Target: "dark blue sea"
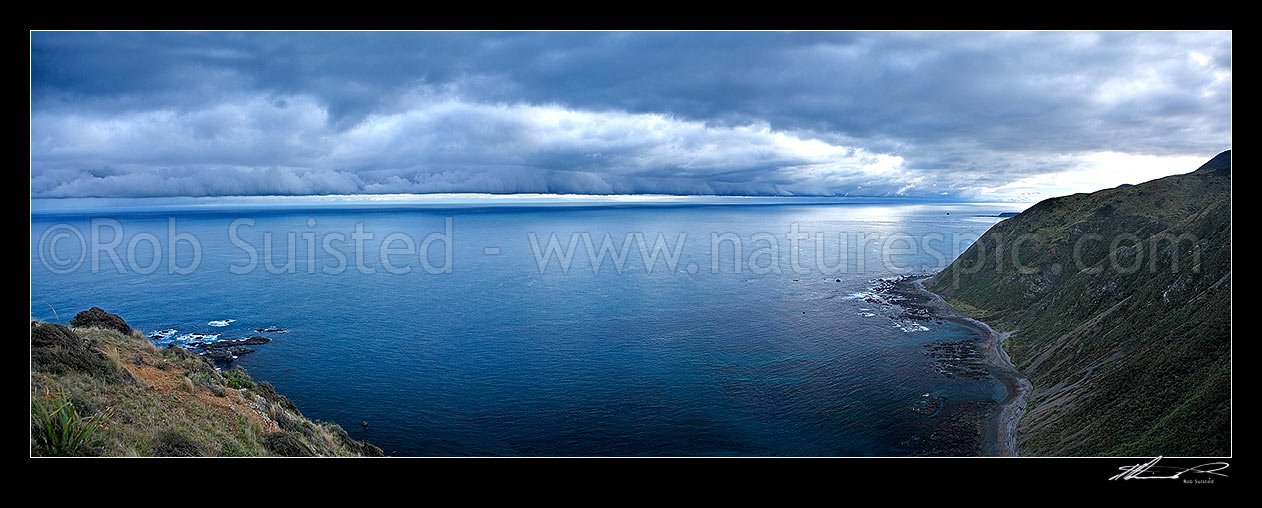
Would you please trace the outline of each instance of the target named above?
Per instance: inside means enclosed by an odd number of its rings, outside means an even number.
[[[350,434],[398,455],[619,456],[900,456],[918,454],[942,410],[924,410],[929,399],[952,404],[998,400],[1005,394],[999,381],[946,376],[935,369],[925,344],[976,339],[976,332],[952,323],[903,319],[870,293],[881,278],[939,270],[998,220],[994,214],[1022,209],[1013,205],[850,203],[778,204],[457,207],[265,208],[247,206],[35,210],[31,222],[31,317],[65,323],[77,312],[98,305],[142,331],[175,330],[157,341],[163,344],[267,336],[273,341],[235,360],[256,379],[270,381],[311,419],[340,423]],[[587,242],[607,256],[594,269]],[[789,245],[794,231],[808,236]]]

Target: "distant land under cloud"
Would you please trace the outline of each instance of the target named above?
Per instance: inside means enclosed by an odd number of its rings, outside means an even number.
[[[307,33],[32,32],[31,37],[31,198],[442,193],[515,193],[892,196],[926,199],[1030,201],[1190,171],[1231,144],[1231,32],[895,32],[649,32],[615,33],[465,32]]]

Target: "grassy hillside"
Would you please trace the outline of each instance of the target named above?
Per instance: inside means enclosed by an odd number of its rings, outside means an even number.
[[[1127,456],[1226,455],[1230,453],[1231,237],[1230,150],[1191,173],[1172,176],[1137,185],[1046,200],[1015,217],[999,223],[926,285],[956,306],[1012,334],[1005,346],[1014,363],[1034,384],[1029,405],[1018,426],[1018,451],[1023,455],[1122,455]]]
[[[242,368],[219,372],[209,360],[176,347],[157,349],[140,333],[131,331],[122,319],[94,308],[77,316],[71,327],[41,322],[31,322],[31,455],[119,456],[382,456],[380,448],[351,438],[339,425],[309,421],[291,402],[268,383],[253,381]]]

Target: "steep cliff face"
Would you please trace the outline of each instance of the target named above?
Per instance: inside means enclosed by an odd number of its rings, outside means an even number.
[[[1136,185],[1046,200],[992,228],[959,258],[925,285],[959,308],[1013,334],[1005,345],[1015,364],[1035,386],[1026,412],[1018,424],[1017,449],[1023,455],[1167,455],[1226,455],[1230,453],[1231,242],[1230,150],[1191,173],[1172,176]]]
[[[70,327],[40,322],[31,322],[31,455],[42,456],[382,456],[382,451],[374,445],[352,439],[340,425],[308,420],[289,399],[277,393],[269,383],[252,380],[241,368],[221,372],[207,359],[176,347],[158,349],[142,334],[132,331],[121,318],[95,307],[76,316]]]

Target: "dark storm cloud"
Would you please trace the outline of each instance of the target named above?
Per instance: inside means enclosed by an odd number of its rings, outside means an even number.
[[[391,192],[509,192],[903,195],[975,197],[1030,177],[1087,167],[1101,155],[1206,158],[1231,145],[1231,33],[1131,32],[1079,33],[674,33],[56,33],[36,32],[31,41],[31,181],[33,197]]]

